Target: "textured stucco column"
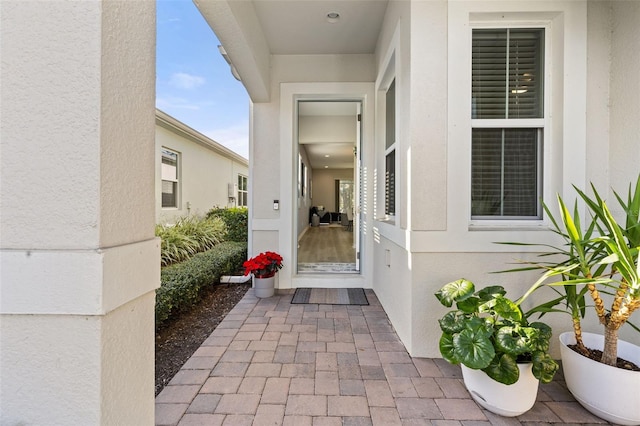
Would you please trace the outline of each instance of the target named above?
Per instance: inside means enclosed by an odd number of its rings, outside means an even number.
[[[154,164],[155,2],[150,0],[130,1],[38,1],[4,0],[0,2],[1,33],[0,168],[0,424],[95,425],[153,425],[154,410],[154,290],[159,283],[159,243],[154,237]]]

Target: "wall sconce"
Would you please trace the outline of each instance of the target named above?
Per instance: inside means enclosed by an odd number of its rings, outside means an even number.
[[[218,45],[218,49],[221,55],[228,64],[230,67],[230,71],[233,76],[236,80],[241,81],[241,78],[238,73],[235,67],[232,63],[226,51],[222,45]]]

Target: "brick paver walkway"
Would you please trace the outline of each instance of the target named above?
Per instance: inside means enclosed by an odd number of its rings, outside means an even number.
[[[373,291],[367,290],[370,306],[291,305],[292,291],[266,299],[257,299],[251,289],[156,398],[156,425],[276,425],[311,426],[350,425],[430,425],[447,426],[581,424],[602,424],[606,423],[584,410],[567,391],[562,378],[546,385],[541,385],[536,406],[518,418],[504,418],[482,409],[471,399],[461,380],[460,369],[441,360],[410,357],[395,332]]]

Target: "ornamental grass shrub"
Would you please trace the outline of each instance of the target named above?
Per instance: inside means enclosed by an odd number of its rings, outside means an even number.
[[[186,260],[196,254],[210,249],[219,243],[227,240],[227,227],[223,219],[216,217],[201,218],[190,216],[178,219],[174,225],[160,224],[156,226],[155,235],[161,238],[161,265],[166,266]]]
[[[205,214],[208,219],[213,217],[220,218],[226,223],[228,233],[226,241],[231,241],[248,242],[248,209],[244,207],[230,208],[221,208],[215,207]]]
[[[222,275],[232,274],[241,269],[247,255],[247,244],[240,242],[223,242],[204,252],[195,254],[185,261],[161,268],[161,286],[156,291],[156,303],[155,308],[156,328],[160,327],[171,316],[189,309],[200,299],[203,290],[207,287],[218,283]]]

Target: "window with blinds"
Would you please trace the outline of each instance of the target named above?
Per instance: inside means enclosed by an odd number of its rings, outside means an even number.
[[[473,30],[472,51],[472,103],[471,108],[472,126],[471,219],[537,219],[541,217],[541,204],[542,149],[544,122],[544,29],[477,29]]]
[[[385,120],[385,215],[394,216],[396,211],[396,201],[395,197],[396,187],[396,160],[395,156],[396,146],[396,110],[395,105],[396,101],[395,96],[395,78],[390,85],[386,93],[385,108],[386,119]]]
[[[162,183],[162,208],[178,208],[178,153],[166,149],[162,149],[161,175]]]
[[[247,176],[242,175],[238,175],[238,199],[237,203],[238,207],[248,207],[248,180]]]

